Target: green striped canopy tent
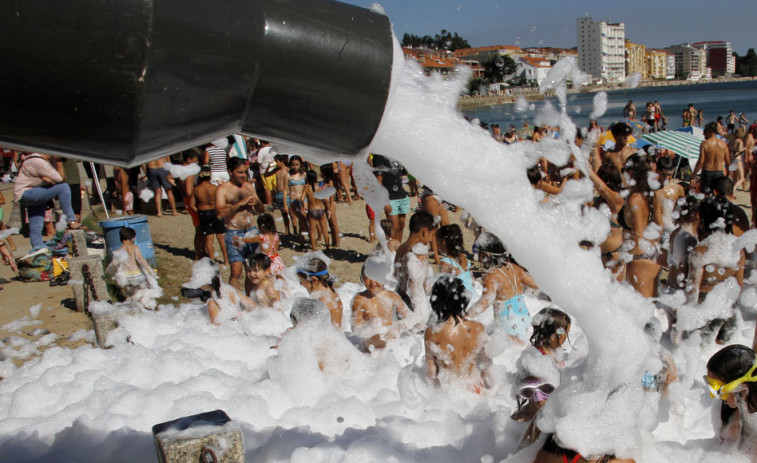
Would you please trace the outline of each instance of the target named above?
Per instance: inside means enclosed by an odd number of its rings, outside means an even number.
[[[668,149],[683,157],[687,158],[692,169],[694,168],[699,157],[699,153],[701,140],[694,135],[687,133],[675,131],[660,131],[642,135],[643,139],[661,148]]]

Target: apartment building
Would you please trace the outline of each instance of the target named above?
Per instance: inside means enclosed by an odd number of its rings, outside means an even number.
[[[577,19],[578,59],[580,70],[592,75],[594,80],[606,83],[621,82],[625,79],[626,75],[624,23],[611,23],[607,21],[595,21],[587,15],[586,17]]]
[[[710,68],[712,73],[712,77],[720,77],[733,75],[735,72],[735,60],[730,42],[722,41],[704,41],[691,44],[693,47],[706,52],[706,66]]]
[[[663,80],[664,79],[673,79],[675,75],[675,57],[662,50],[652,49],[646,49],[644,62],[645,72],[645,76],[651,79]],[[668,74],[668,61],[670,57],[670,72]]]
[[[664,49],[674,55],[675,59],[675,78],[696,81],[709,78],[710,72],[707,68],[707,54],[705,49],[696,48],[688,43],[671,46]]]
[[[625,71],[627,76],[636,73],[641,74],[642,78],[647,79],[650,77],[645,65],[646,61],[646,47],[645,45],[633,43],[630,39],[625,39]]]

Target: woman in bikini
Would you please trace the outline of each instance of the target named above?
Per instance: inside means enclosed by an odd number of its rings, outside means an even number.
[[[323,201],[316,197],[316,193],[321,190],[317,183],[317,176],[315,171],[309,170],[306,174],[306,183],[304,191],[307,202],[307,218],[310,231],[310,239],[311,249],[315,252],[318,237],[322,236],[324,241],[325,248],[329,250],[327,211]]]
[[[623,242],[622,229],[618,222],[618,215],[624,206],[624,199],[620,192],[622,185],[620,174],[616,168],[609,163],[604,163],[596,173],[589,169],[589,176],[594,185],[597,194],[593,202],[593,207],[600,208],[604,203],[609,209],[610,215],[609,219],[610,229],[606,239],[600,246],[603,265],[613,273],[618,279],[622,278],[623,265],[620,260],[620,252]]]
[[[289,172],[286,177],[287,184],[289,189],[287,198],[289,211],[293,227],[293,232],[298,235],[301,243],[304,247],[304,242],[303,233],[308,231],[307,221],[303,211],[305,199],[305,193],[306,177],[305,173],[302,169],[302,160],[299,156],[295,155],[290,158]],[[293,225],[298,223],[297,228]]]
[[[524,298],[524,286],[536,289],[536,284],[526,270],[516,264],[505,248],[502,242],[494,235],[488,232],[483,232],[478,238],[476,245],[482,265],[488,270],[483,280],[483,295],[469,310],[470,318],[476,317],[485,311],[489,306],[493,306],[495,322],[504,329],[513,341],[523,345],[528,339],[528,329],[531,324],[531,317],[526,306]]]
[[[646,156],[635,154],[628,158],[623,170],[628,185],[629,195],[623,209],[618,215],[619,223],[623,229],[623,250],[630,255],[632,260],[626,264],[626,281],[643,296],[648,298],[655,296],[657,278],[661,267],[658,262],[659,252],[660,228],[652,220],[652,205],[653,198],[652,191],[648,183],[649,173],[653,171],[651,160]]]

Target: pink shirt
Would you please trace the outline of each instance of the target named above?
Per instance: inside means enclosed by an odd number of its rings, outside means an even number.
[[[36,153],[33,153],[23,161],[14,185],[14,201],[19,201],[25,192],[35,187],[45,185],[41,178],[44,176],[48,177],[56,183],[62,183],[63,179],[59,172],[53,167],[51,163]]]

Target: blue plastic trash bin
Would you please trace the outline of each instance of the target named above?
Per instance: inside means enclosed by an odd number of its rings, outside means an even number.
[[[136,233],[135,243],[139,248],[143,256],[152,267],[156,268],[156,259],[147,216],[141,215],[133,215],[97,222],[102,229],[106,245],[106,252],[108,256],[112,256],[112,252],[119,249],[121,245],[119,234],[120,229],[127,227],[134,229]]]

